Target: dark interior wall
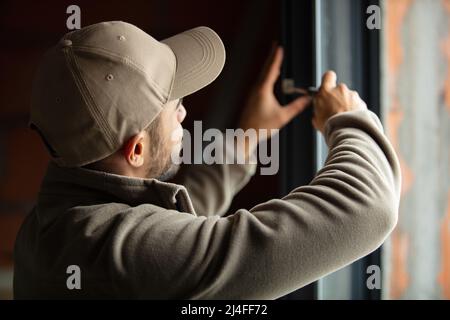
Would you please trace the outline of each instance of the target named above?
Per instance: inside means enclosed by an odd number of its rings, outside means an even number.
[[[209,26],[217,32],[223,40],[227,51],[227,61],[222,74],[213,84],[184,100],[189,113],[185,122],[185,128],[191,128],[194,120],[210,119],[212,124],[233,128],[249,90],[256,80],[272,42],[279,38],[279,5],[277,0],[225,1],[208,1],[204,0],[186,1],[177,0],[159,1],[31,1],[3,0],[0,4],[0,100],[0,268],[12,268],[12,253],[15,236],[23,218],[33,205],[49,158],[37,135],[26,127],[28,116],[32,79],[40,58],[47,48],[55,44],[67,30],[66,25],[66,7],[76,3],[81,9],[81,22],[83,26],[102,21],[115,20],[127,21],[136,25],[158,39],[201,25]],[[232,208],[249,207],[278,195],[278,176],[256,176],[234,203]]]

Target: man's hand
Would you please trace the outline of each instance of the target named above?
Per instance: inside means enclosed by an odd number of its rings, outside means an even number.
[[[262,73],[260,80],[253,89],[249,97],[240,120],[240,128],[246,130],[251,128],[256,130],[261,129],[281,129],[305,108],[312,100],[308,97],[301,97],[293,101],[285,106],[281,106],[274,94],[274,86],[276,81],[279,76],[283,57],[283,51],[281,47],[277,47],[268,59]],[[267,137],[259,137],[259,139],[263,139]]]
[[[332,71],[327,71],[322,78],[322,83],[319,91],[314,99],[314,116],[312,121],[315,128],[323,133],[324,133],[324,127],[327,120],[334,115],[343,112],[363,109],[367,109],[365,102],[361,99],[356,91],[352,91],[344,84],[340,84],[336,87],[336,74]]]
[[[274,94],[274,86],[279,75],[283,57],[283,51],[281,47],[276,47],[267,60],[262,72],[260,79],[251,92],[246,105],[242,113],[239,126],[244,130],[256,129],[258,141],[269,138],[278,130],[282,128],[297,115],[304,110],[307,105],[311,102],[311,98],[306,96],[298,98],[285,106],[281,106]],[[244,146],[237,146],[245,149],[246,160],[252,152],[257,148],[257,143],[246,140]],[[262,136],[258,129],[267,129],[267,135]]]

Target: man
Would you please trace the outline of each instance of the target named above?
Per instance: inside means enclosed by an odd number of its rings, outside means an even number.
[[[396,225],[399,201],[400,175],[398,161],[377,117],[367,109],[363,101],[343,84],[336,86],[336,74],[327,71],[314,102],[314,126],[323,133],[330,149],[326,164],[309,185],[297,188],[282,199],[275,199],[225,215],[233,197],[247,182],[255,171],[255,164],[193,165],[175,184],[164,181],[177,172],[170,155],[180,150],[180,128],[186,112],[181,99],[207,85],[217,77],[224,65],[225,53],[221,39],[210,28],[198,27],[159,42],[136,27],[122,22],[104,22],[69,33],[46,54],[36,78],[32,99],[31,124],[42,136],[53,156],[41,188],[36,206],[23,223],[16,240],[14,287],[15,298],[94,298],[275,299],[301,287],[360,258],[379,247]],[[244,108],[240,124],[243,129],[280,129],[308,105],[311,99],[300,97],[282,108],[272,92],[283,59],[280,47],[272,58]],[[236,142],[235,148],[244,152],[247,158],[256,149],[256,143]]]

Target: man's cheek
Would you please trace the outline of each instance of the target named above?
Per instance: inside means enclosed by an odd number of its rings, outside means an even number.
[[[181,142],[183,135],[183,130],[181,126],[177,126],[171,133],[170,136],[170,140],[172,143],[181,144]]]

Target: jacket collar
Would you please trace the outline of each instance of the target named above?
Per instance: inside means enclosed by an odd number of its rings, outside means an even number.
[[[61,200],[67,202],[71,200],[81,204],[110,203],[114,202],[123,203],[133,206],[137,206],[141,204],[153,204],[168,209],[179,209],[189,213],[195,214],[191,201],[184,186],[153,179],[134,178],[125,176],[82,168],[70,168],[60,167],[50,160],[48,168],[41,187],[39,198],[56,196],[55,201]]]

